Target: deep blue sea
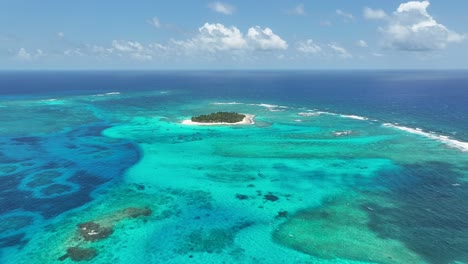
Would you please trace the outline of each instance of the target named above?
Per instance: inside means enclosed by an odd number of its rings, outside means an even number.
[[[51,71],[17,72],[0,72],[0,263],[71,263],[78,261],[94,263],[468,263],[468,71],[113,71],[83,72]],[[181,123],[192,116],[217,111],[231,111],[255,115],[255,124],[235,126],[189,126]],[[94,223],[93,230],[86,237],[82,223]]]
[[[3,98],[14,97],[49,97],[53,95],[77,95],[101,93],[113,91],[183,90],[189,89],[196,92],[196,96],[222,99],[227,98],[235,98],[270,101],[285,101],[299,105],[312,105],[317,108],[328,109],[336,109],[341,112],[366,116],[418,127],[423,127],[435,132],[455,134],[457,138],[468,141],[468,71],[258,71],[248,72],[244,71],[160,72],[145,71],[141,72],[42,72],[0,72],[0,93]]]

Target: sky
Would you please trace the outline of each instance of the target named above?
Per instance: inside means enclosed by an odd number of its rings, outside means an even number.
[[[298,1],[272,0],[243,1],[147,0],[79,0],[0,0],[0,70],[27,70],[56,69],[60,70],[129,69],[169,70],[180,69],[407,69],[468,69],[468,0],[397,1],[355,0]]]

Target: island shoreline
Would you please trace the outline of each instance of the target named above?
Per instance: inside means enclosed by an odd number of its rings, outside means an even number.
[[[245,115],[245,116],[242,121],[233,123],[223,122],[215,122],[211,123],[199,122],[193,122],[193,121],[189,119],[185,120],[182,121],[182,124],[186,125],[205,126],[222,126],[241,125],[250,125],[255,124],[254,117],[255,119],[255,115],[247,114],[242,114]]]

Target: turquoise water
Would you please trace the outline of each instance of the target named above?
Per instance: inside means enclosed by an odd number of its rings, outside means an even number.
[[[75,263],[69,248],[92,249],[87,261],[91,263],[468,263],[468,182],[468,148],[465,142],[449,133],[435,134],[406,125],[396,124],[354,111],[340,112],[340,108],[323,107],[280,96],[273,101],[219,91],[215,96],[200,95],[195,89],[158,87],[153,90],[116,90],[93,94],[85,93],[14,97],[1,99],[0,158],[1,192],[0,257],[1,263]],[[255,115],[255,124],[236,126],[188,126],[180,123],[191,116],[216,111],[233,111]],[[102,239],[86,240],[78,225],[92,221],[113,231]]]

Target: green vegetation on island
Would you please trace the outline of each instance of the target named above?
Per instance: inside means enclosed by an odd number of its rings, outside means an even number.
[[[207,123],[234,123],[241,122],[245,117],[245,115],[233,112],[215,112],[217,113],[213,113],[206,115],[201,115],[190,118],[192,122]]]

